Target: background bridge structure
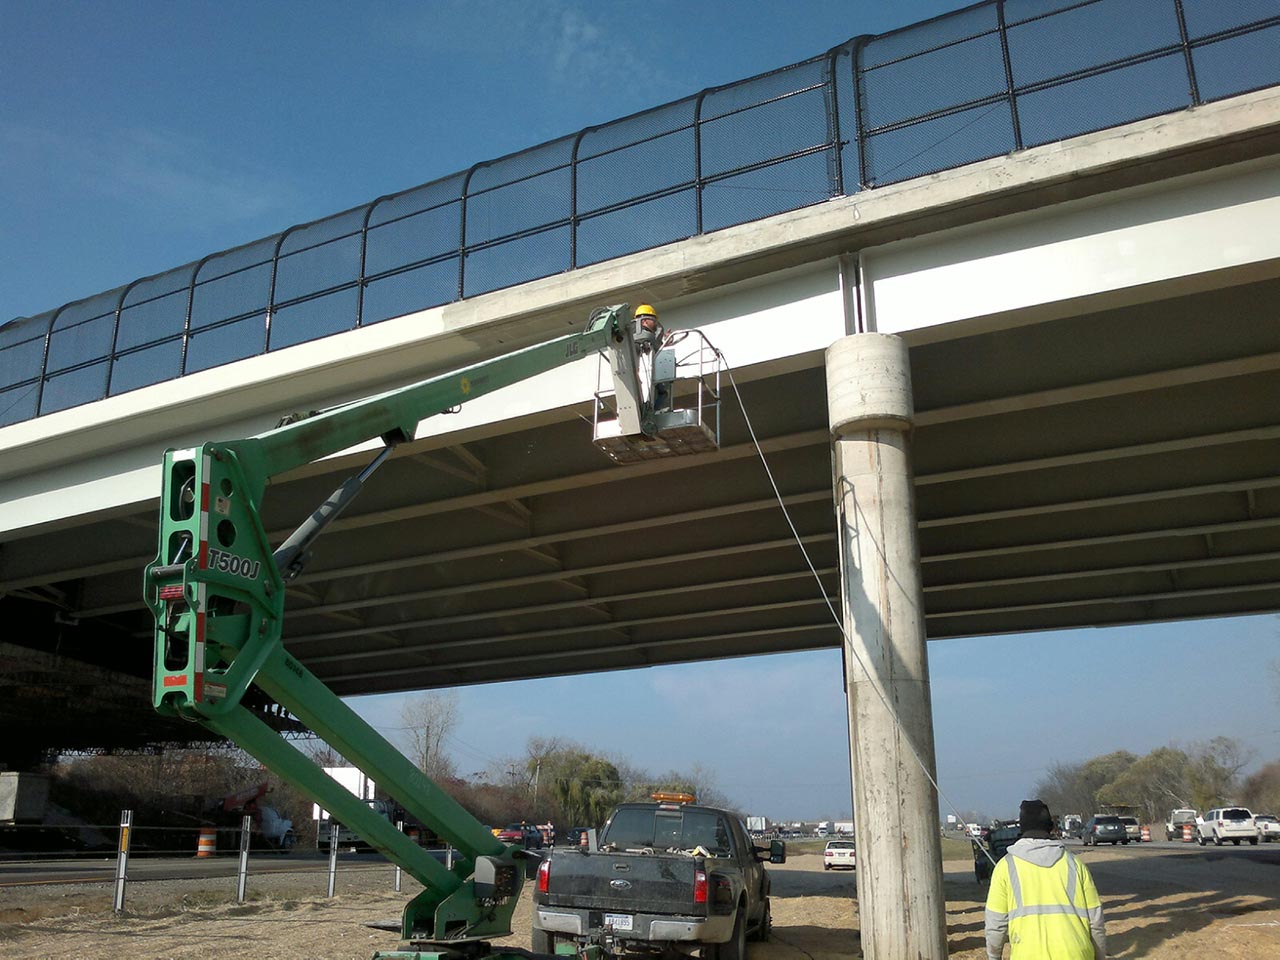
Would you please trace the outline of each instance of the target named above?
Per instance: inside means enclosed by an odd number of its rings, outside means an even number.
[[[0,328],[0,608],[7,624],[0,710],[8,762],[19,767],[48,749],[130,747],[196,732],[159,723],[146,702],[151,636],[141,596],[141,568],[154,554],[159,455],[165,447],[268,430],[282,414],[328,405],[546,339],[581,325],[591,307],[621,300],[656,302],[669,328],[705,328],[734,368],[720,452],[679,461],[615,466],[590,445],[588,424],[596,371],[590,361],[428,422],[325,538],[291,599],[288,648],[341,694],[415,689],[837,646],[842,640],[769,487],[741,411],[746,409],[823,585],[839,594],[823,350],[846,334],[875,329],[907,340],[915,394],[914,472],[929,639],[1272,611],[1280,606],[1280,330],[1274,310],[1280,288],[1280,3],[1191,0],[1007,1],[843,44],[813,59],[605,124]],[[298,471],[272,488],[267,513],[275,533],[291,530],[368,451],[356,450]]]

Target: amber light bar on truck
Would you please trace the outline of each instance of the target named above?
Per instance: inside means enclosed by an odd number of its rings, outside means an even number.
[[[672,804],[696,803],[696,798],[694,794],[683,792],[653,792],[650,798],[656,802]]]

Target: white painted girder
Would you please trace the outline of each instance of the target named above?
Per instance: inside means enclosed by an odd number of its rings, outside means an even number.
[[[1184,293],[1196,287],[1196,277],[1213,287],[1233,273],[1253,279],[1280,272],[1280,164],[1271,158],[1118,193],[1105,198],[1077,201],[880,246],[863,254],[863,282],[873,328],[886,333],[909,333],[956,322],[1023,322],[1063,317],[1098,308],[1135,302],[1135,291],[1170,283]],[[1150,293],[1139,293],[1138,300],[1150,299]]]

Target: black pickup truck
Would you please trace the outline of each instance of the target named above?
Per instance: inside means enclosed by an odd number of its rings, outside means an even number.
[[[700,952],[704,960],[744,960],[747,939],[766,940],[770,930],[770,879],[762,862],[785,863],[785,844],[774,840],[770,848],[754,847],[739,817],[725,811],[688,803],[660,801],[619,805],[610,816],[601,833],[597,851],[580,848],[557,849],[539,864],[533,902],[532,951],[555,954],[557,945],[598,944],[607,954]]]

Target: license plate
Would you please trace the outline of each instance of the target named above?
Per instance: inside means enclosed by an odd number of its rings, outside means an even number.
[[[604,914],[604,925],[620,932],[630,932],[633,927],[633,919],[632,915]]]

